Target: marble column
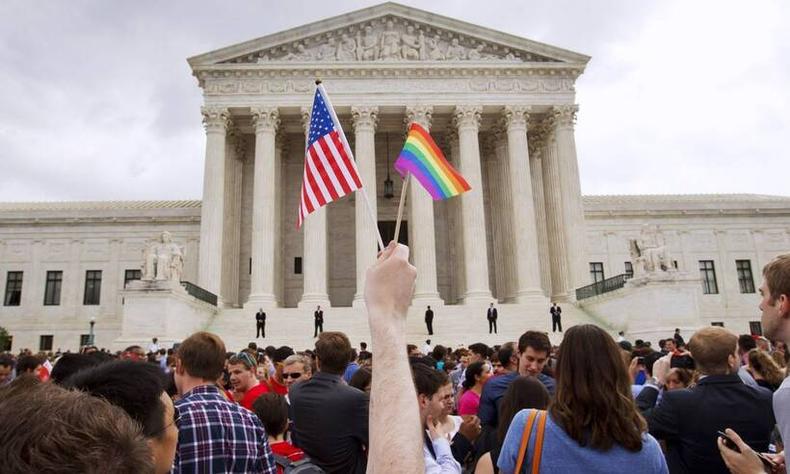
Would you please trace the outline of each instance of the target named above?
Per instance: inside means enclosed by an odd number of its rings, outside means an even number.
[[[570,299],[569,292],[570,287],[568,273],[566,253],[566,240],[565,235],[566,229],[564,225],[563,198],[560,163],[557,154],[556,143],[554,135],[554,118],[550,117],[544,122],[544,126],[547,131],[543,165],[543,180],[549,256],[551,271],[551,290],[549,296],[554,301],[566,301]]]
[[[275,227],[276,206],[275,200],[279,195],[279,185],[276,181],[276,171],[279,166],[276,151],[276,132],[280,122],[278,109],[274,107],[252,108],[252,120],[255,133],[254,169],[253,184],[251,254],[252,268],[250,294],[245,307],[251,309],[276,307],[277,302],[275,292],[275,267],[274,263],[275,249]]]
[[[513,212],[510,217],[514,228],[510,237],[514,240],[514,252],[512,256],[515,262],[516,271],[515,290],[516,302],[523,303],[537,298],[543,299],[540,280],[540,266],[538,252],[538,244],[528,148],[527,123],[529,108],[517,105],[509,105],[504,108],[503,113],[507,129],[509,176]]]
[[[569,290],[574,290],[590,283],[589,265],[586,249],[586,238],[584,212],[581,192],[574,133],[574,128],[576,113],[579,108],[575,105],[554,106],[555,130],[555,136],[560,170],[561,188],[563,196],[564,216],[564,223],[566,230],[566,245],[570,286]],[[575,297],[575,291],[570,294]]]
[[[409,209],[409,242],[413,262],[417,270],[417,275],[412,305],[419,306],[442,303],[437,286],[436,249],[434,208],[433,200],[426,190],[412,177],[408,192],[407,201]],[[433,110],[433,106],[421,105],[406,106],[406,114],[405,121],[408,128],[412,123],[416,123],[430,131]]]
[[[547,229],[543,179],[543,156],[545,148],[545,136],[541,133],[535,133],[529,142],[530,150],[530,167],[533,195],[533,200],[535,207],[535,216],[539,253],[541,284],[544,295],[550,295],[551,283],[551,270]]]
[[[225,213],[223,237],[223,264],[221,290],[225,306],[239,307],[240,241],[241,203],[241,190],[242,168],[245,152],[244,136],[236,129],[228,135],[233,139],[229,140],[225,151],[228,157],[225,161],[225,192],[224,205]]]
[[[375,134],[378,121],[378,106],[358,106],[351,109],[354,135],[355,159],[361,180],[365,187],[376,222],[372,222],[370,214],[360,190],[355,195],[355,254],[356,288],[352,303],[353,307],[364,306],[364,296],[365,276],[368,268],[375,262],[377,253],[378,218],[375,143]]]
[[[328,292],[328,253],[327,234],[328,230],[327,221],[327,207],[323,206],[306,216],[302,226],[303,240],[303,260],[302,264],[303,278],[303,294],[296,307],[303,308],[309,308],[315,306],[330,307]],[[301,111],[302,124],[306,141],[309,133],[310,117],[310,109],[304,107]]]
[[[482,107],[475,105],[461,105],[454,108],[454,121],[458,131],[460,152],[460,172],[466,179],[472,190],[460,195],[462,214],[462,225],[464,252],[466,291],[464,298],[465,304],[490,302],[492,298],[489,286],[489,275],[483,195],[479,140],[478,136]]]
[[[206,132],[206,149],[204,173],[203,195],[201,213],[198,284],[204,289],[218,295],[218,301],[222,301],[221,296],[221,287],[223,247],[225,166],[226,139],[227,131],[231,123],[227,109],[222,108],[204,107],[202,111],[204,124]]]
[[[455,304],[462,304],[465,291],[465,283],[463,253],[463,239],[461,211],[461,204],[459,198],[454,198],[447,201],[448,211],[448,216],[451,222],[449,234],[450,255],[451,255],[450,267],[451,271],[451,301]],[[443,146],[443,150],[448,160],[455,169],[459,169],[460,151],[457,134],[456,130],[451,129],[444,134]]]
[[[496,271],[501,273],[504,281],[503,292],[499,295],[500,301],[512,302],[515,296],[515,287],[516,275],[514,261],[512,257],[515,253],[513,235],[514,224],[511,217],[513,212],[513,204],[510,186],[508,155],[508,142],[504,125],[500,122],[494,130],[497,167],[496,186],[501,197],[501,205],[497,206],[500,217],[500,230],[503,256],[502,263],[496,265]]]

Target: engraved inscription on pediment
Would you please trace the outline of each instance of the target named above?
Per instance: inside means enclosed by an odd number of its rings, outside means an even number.
[[[394,62],[401,61],[491,61],[519,63],[524,62],[557,62],[557,60],[525,51],[517,50],[469,36],[393,16],[386,16],[374,20],[358,24],[247,54],[224,62],[229,63],[263,63],[287,61],[296,62],[347,62],[370,61]]]

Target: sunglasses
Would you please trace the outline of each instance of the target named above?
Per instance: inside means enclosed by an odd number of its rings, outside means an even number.
[[[290,373],[283,372],[282,375],[283,379],[287,379],[289,378],[293,379],[297,379],[303,376],[303,373],[298,372],[294,372]]]
[[[250,369],[257,366],[256,362],[251,355],[246,352],[240,352],[231,357],[228,363],[234,364],[240,362]]]

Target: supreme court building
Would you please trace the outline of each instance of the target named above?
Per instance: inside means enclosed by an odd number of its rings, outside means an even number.
[[[645,224],[658,225],[676,276],[661,279],[664,293],[693,279],[694,294],[670,321],[652,323],[659,333],[677,325],[690,332],[701,324],[723,324],[745,333],[759,317],[754,286],[759,285],[760,269],[772,256],[790,250],[790,198],[752,195],[680,196],[581,196],[574,131],[577,109],[574,85],[590,57],[391,2],[198,55],[188,60],[205,98],[202,112],[206,143],[203,201],[63,203],[0,203],[0,287],[6,290],[0,321],[14,336],[14,347],[75,349],[93,320],[98,344],[112,348],[142,335],[123,337],[128,283],[138,278],[144,243],[166,229],[184,249],[184,279],[216,297],[216,304],[196,303],[195,311],[208,314],[199,327],[215,331],[236,346],[251,340],[253,315],[261,307],[268,313],[272,340],[302,348],[311,344],[313,308],[323,306],[328,328],[346,331],[354,338],[368,339],[362,295],[365,272],[376,258],[376,225],[387,243],[392,237],[402,181],[392,167],[411,122],[423,125],[473,189],[459,197],[436,202],[415,182],[408,190],[401,242],[408,243],[418,274],[408,333],[416,341],[424,336],[421,316],[427,304],[437,309],[437,341],[451,344],[511,340],[529,327],[549,329],[548,303],[561,302],[567,323],[592,321],[614,330],[641,334],[614,301],[639,289],[619,287],[608,295],[594,293],[597,306],[585,308],[576,290],[617,275],[634,274],[628,241],[638,238]],[[374,225],[360,196],[352,195],[308,215],[302,229],[296,229],[309,113],[317,78],[323,81],[351,146],[377,221]],[[500,305],[500,336],[485,335],[484,308],[493,301]],[[187,336],[178,324],[152,330],[149,337],[175,341]],[[618,308],[616,317],[607,314],[606,308]]]

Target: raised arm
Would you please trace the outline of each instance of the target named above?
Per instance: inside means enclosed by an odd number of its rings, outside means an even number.
[[[406,352],[406,336],[405,331],[407,312],[412,297],[417,270],[408,262],[409,248],[392,242],[379,256],[376,264],[367,271],[365,287],[365,297],[375,359],[375,369],[372,376],[370,408],[370,437],[368,473],[424,472],[424,463],[422,450],[423,436],[421,429],[416,394]]]

